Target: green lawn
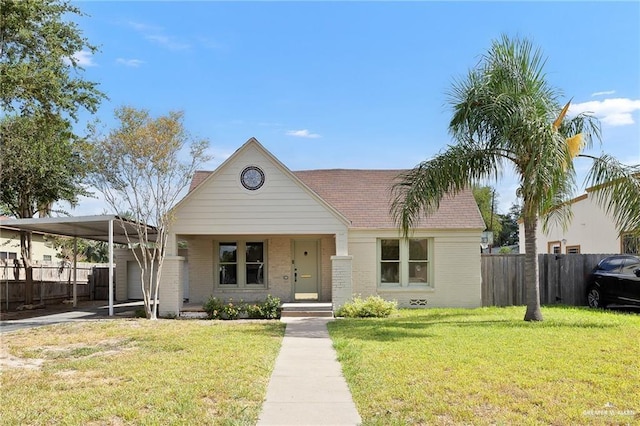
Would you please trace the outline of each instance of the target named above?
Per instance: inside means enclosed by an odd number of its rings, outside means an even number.
[[[416,425],[488,424],[506,425],[547,424],[561,425],[604,424],[640,424],[640,315],[557,307],[543,307],[544,323],[523,322],[524,307],[507,308],[403,310],[396,316],[386,319],[343,319],[329,323],[329,330],[358,409],[365,425]]]
[[[268,382],[284,334],[284,324],[277,321],[239,322],[160,320],[117,320],[59,325],[0,335],[4,357],[0,382],[0,423],[4,425],[110,425],[133,424],[157,425],[178,424],[256,424]]]

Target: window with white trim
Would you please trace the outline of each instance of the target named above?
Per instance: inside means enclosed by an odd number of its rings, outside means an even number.
[[[380,287],[399,288],[409,288],[432,287],[430,254],[431,252],[431,239],[423,238],[401,239],[378,239],[378,281]]]
[[[263,241],[221,241],[216,243],[217,260],[216,267],[218,272],[217,277],[217,285],[221,288],[261,288],[265,287],[266,252],[266,243]]]

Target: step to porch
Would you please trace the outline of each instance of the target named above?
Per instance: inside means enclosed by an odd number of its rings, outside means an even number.
[[[314,303],[307,302],[303,303],[283,303],[282,308],[281,317],[333,317],[332,304],[330,303]]]

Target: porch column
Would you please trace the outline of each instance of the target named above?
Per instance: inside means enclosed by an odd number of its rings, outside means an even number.
[[[183,306],[183,267],[184,257],[176,256],[165,256],[163,263],[162,270],[161,280],[159,288],[159,316],[178,316]]]
[[[335,241],[336,247],[336,256],[348,256],[348,236],[347,231],[341,231],[335,234],[336,243]]]
[[[176,256],[178,253],[177,235],[174,233],[168,232],[168,235],[165,250],[165,256]]]
[[[353,256],[347,255],[337,255],[331,257],[332,265],[332,308],[334,312],[351,299],[353,294],[352,273],[352,262]]]

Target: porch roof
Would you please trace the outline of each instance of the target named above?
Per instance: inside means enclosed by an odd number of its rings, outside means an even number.
[[[0,230],[5,229],[31,231],[37,233],[81,238],[109,242],[109,223],[113,220],[113,242],[119,244],[128,244],[127,233],[133,242],[138,240],[134,222],[119,217],[115,215],[97,215],[95,216],[63,217],[31,218],[25,219],[0,219]],[[156,228],[150,225],[146,225],[149,233],[152,236],[156,234]]]

